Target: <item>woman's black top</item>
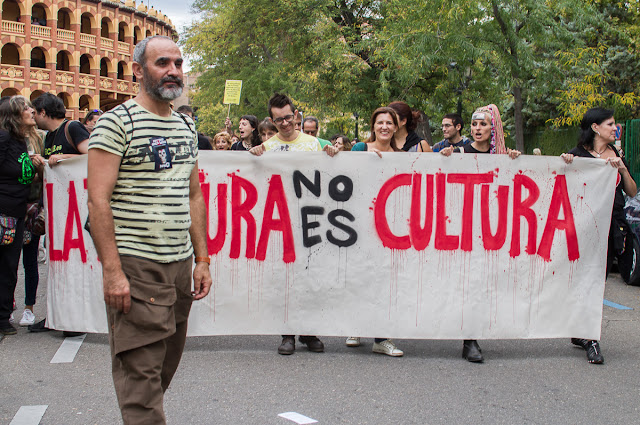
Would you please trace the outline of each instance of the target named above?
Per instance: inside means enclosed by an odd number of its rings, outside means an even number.
[[[7,131],[0,130],[0,213],[11,217],[20,218],[25,217],[27,200],[30,192],[30,186],[36,174],[36,170],[28,154],[26,142],[17,140],[10,135]]]
[[[616,183],[616,187],[612,215],[612,220],[615,219],[626,222],[626,215],[624,211],[625,203],[625,198],[623,190],[624,185],[622,181],[622,175],[618,172],[618,178]],[[569,151],[569,153],[579,157],[596,158],[582,146],[578,146]],[[621,157],[614,145],[610,144],[608,145],[614,152],[616,156]],[[629,166],[626,160],[621,158],[628,170]]]
[[[409,132],[408,133],[405,142],[404,146],[402,148],[403,151],[408,152],[410,148],[420,143],[422,139],[413,131]]]

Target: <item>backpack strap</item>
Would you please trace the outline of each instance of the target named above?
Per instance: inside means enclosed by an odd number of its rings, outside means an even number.
[[[69,129],[69,125],[72,121],[71,120],[67,120],[64,125],[64,134],[67,141],[74,149],[75,150],[79,153],[79,152],[75,143],[70,135]]]
[[[131,127],[130,131],[125,130],[125,150],[122,156],[121,161],[121,165],[124,159],[124,158],[128,152],[128,150],[130,146],[132,140],[134,128],[134,123],[130,112],[128,107],[123,103],[120,106],[125,110],[129,118],[129,123]]]

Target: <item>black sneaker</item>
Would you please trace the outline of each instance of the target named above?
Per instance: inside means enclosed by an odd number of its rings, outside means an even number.
[[[571,338],[571,342],[572,344],[580,347],[586,350],[589,343],[589,341],[585,339],[573,338]]]
[[[8,321],[0,324],[0,333],[4,335],[13,335],[17,334],[17,331],[15,327],[13,327]]]
[[[44,319],[32,325],[28,325],[28,330],[31,332],[45,332],[50,331],[50,329],[46,327],[46,319]]]
[[[604,360],[603,356],[602,356],[598,341],[593,340],[587,342],[587,347],[586,349],[588,362],[594,364],[603,364]]]

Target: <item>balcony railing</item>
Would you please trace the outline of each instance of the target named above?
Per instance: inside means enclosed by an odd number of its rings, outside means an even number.
[[[114,40],[102,37],[101,40],[101,47],[105,49],[112,50],[114,50]]]
[[[56,73],[56,82],[62,85],[74,85],[74,73],[72,72],[58,70]]]
[[[24,35],[25,33],[25,24],[23,23],[11,21],[4,21],[3,19],[2,24],[2,32],[4,33],[8,33]]]
[[[91,34],[80,33],[80,44],[83,45],[90,47],[96,47],[96,36]]]
[[[120,53],[127,54],[127,56],[130,52],[130,48],[128,43],[119,41],[118,44],[118,48]]]
[[[74,32],[69,30],[61,29],[57,29],[57,36],[58,40],[63,41],[75,42],[74,41]]]
[[[133,93],[137,94],[139,91],[139,83],[135,82],[133,82],[132,85],[132,89]]]
[[[31,25],[31,34],[33,37],[49,39],[51,38],[51,28],[49,27],[35,25]]]
[[[24,81],[24,67],[16,65],[6,64],[2,64],[0,67],[0,78],[4,80],[13,80]]]
[[[106,89],[107,90],[111,90],[113,87],[113,82],[112,78],[108,77],[100,77],[100,88]]]
[[[33,80],[39,81],[45,83],[50,83],[51,79],[50,70],[42,68],[31,68],[30,73],[30,78],[33,82]]]
[[[79,85],[80,87],[89,88],[95,88],[96,80],[95,76],[87,74],[80,74],[79,79]]]
[[[117,86],[116,84],[117,91],[122,92],[128,93],[130,90],[130,82],[123,80],[117,80]]]

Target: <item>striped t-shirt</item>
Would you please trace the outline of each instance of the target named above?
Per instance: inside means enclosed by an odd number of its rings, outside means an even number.
[[[140,257],[162,263],[166,263],[185,260],[192,255],[193,250],[189,234],[190,220],[189,190],[190,176],[198,156],[195,126],[191,119],[174,112],[168,117],[159,116],[148,111],[132,99],[100,116],[90,138],[89,149],[100,149],[122,157],[118,178],[112,194],[111,203],[115,227],[115,236],[119,254]]]

